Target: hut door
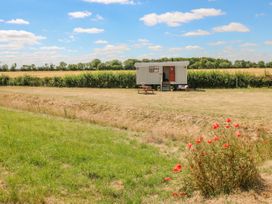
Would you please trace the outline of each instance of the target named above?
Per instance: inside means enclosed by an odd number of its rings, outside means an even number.
[[[175,78],[175,67],[173,66],[170,67],[169,76],[169,81],[171,82],[175,82],[176,81]]]

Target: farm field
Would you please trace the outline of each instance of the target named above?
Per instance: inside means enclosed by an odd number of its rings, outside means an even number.
[[[187,92],[157,92],[153,95],[138,95],[136,89],[95,89],[73,88],[44,88],[22,87],[0,87],[0,105],[5,108],[0,110],[0,134],[10,131],[11,138],[2,141],[10,141],[15,147],[2,143],[1,157],[5,158],[21,144],[25,154],[19,151],[3,166],[11,168],[14,162],[19,164],[14,167],[19,172],[11,173],[17,177],[11,180],[20,186],[26,181],[28,191],[20,193],[18,189],[10,189],[0,198],[4,200],[29,199],[32,194],[35,200],[26,200],[30,202],[40,201],[44,199],[46,203],[57,201],[74,200],[84,203],[85,199],[101,198],[109,202],[128,202],[128,198],[145,203],[172,202],[179,201],[168,197],[174,189],[178,188],[179,184],[175,183],[169,186],[162,182],[162,178],[171,172],[171,168],[177,161],[184,162],[184,154],[185,144],[202,134],[206,134],[211,128],[211,124],[216,121],[223,121],[228,117],[241,124],[241,127],[250,131],[250,137],[257,137],[264,132],[268,135],[272,135],[271,109],[272,89],[212,89]],[[270,203],[272,192],[272,161],[259,165],[263,176],[271,189],[262,194],[251,192],[215,198],[211,200],[204,200],[200,197],[194,197],[185,203],[223,203],[227,201],[231,203]],[[46,174],[57,164],[57,173],[71,176],[72,186],[62,177],[58,178],[57,182]],[[116,157],[124,162],[121,169],[129,169],[129,165],[135,165],[140,170],[131,175],[124,173],[111,159]],[[93,161],[88,155],[89,149],[102,142],[104,149],[91,149],[91,154],[99,155],[101,152],[105,162]],[[95,186],[88,186],[88,178],[82,174],[82,170],[94,170],[94,180]],[[65,120],[57,118],[7,110],[9,108],[55,116],[76,120]],[[133,185],[133,180],[146,174],[151,174],[151,180],[140,182],[137,188]],[[30,183],[32,169],[45,169],[43,173],[35,175],[36,180]],[[121,192],[110,187],[112,183],[120,185],[121,180]],[[112,144],[115,151],[108,153],[105,149]],[[52,148],[59,144],[68,144],[68,146],[60,145],[58,153]],[[49,180],[48,185],[41,189],[45,179]],[[22,164],[27,167],[25,179]],[[119,152],[119,147],[124,145],[126,149]],[[35,155],[31,153],[35,147],[38,147]],[[104,184],[109,184],[108,190],[103,188]],[[17,138],[12,136],[20,133],[21,137]],[[60,159],[56,159],[55,154],[61,155]],[[83,166],[81,162],[87,160],[87,164]],[[90,168],[98,165],[99,170]],[[80,179],[73,181],[78,174]],[[140,152],[141,156],[137,157],[136,152]],[[23,163],[17,162],[23,157]],[[89,122],[96,125],[90,125],[84,122]],[[65,157],[66,153],[71,154],[71,156]],[[69,168],[61,169],[62,165]],[[53,192],[49,190],[53,185]],[[76,192],[79,187],[82,191]],[[114,172],[108,171],[113,168]],[[40,134],[39,138],[34,137]],[[62,155],[61,151],[66,152]],[[143,193],[140,189],[144,189]]]
[[[37,77],[43,78],[44,77],[55,77],[55,76],[59,77],[75,75],[79,75],[83,73],[92,73],[111,72],[119,72],[134,73],[135,71],[128,70],[122,71],[106,71],[103,70],[99,71],[28,71],[8,72],[0,72],[0,75],[5,75],[11,77],[18,77],[27,75]],[[189,72],[199,72],[203,71],[207,72],[216,71],[234,73],[247,73],[257,75],[271,74],[272,74],[272,69],[266,68],[268,69],[256,68],[251,68],[247,69],[199,69],[193,70],[189,69]]]
[[[45,88],[23,87],[0,87],[0,105],[8,107],[21,109],[34,112],[48,113],[53,115],[79,119],[120,128],[141,132],[149,132],[148,136],[158,140],[163,139],[166,137],[173,139],[182,139],[200,134],[204,127],[210,127],[210,123],[227,117],[231,117],[246,125],[256,129],[263,128],[272,129],[272,123],[270,111],[272,108],[272,89],[211,89],[188,92],[158,92],[154,95],[138,95],[136,89],[98,89],[76,88]]]

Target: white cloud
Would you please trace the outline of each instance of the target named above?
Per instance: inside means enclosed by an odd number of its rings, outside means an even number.
[[[104,20],[104,17],[98,14],[94,17],[96,18],[92,18],[92,21],[100,21]]]
[[[256,16],[254,17],[260,17],[265,16],[265,13],[258,13],[254,15]]]
[[[188,32],[182,35],[183,36],[187,37],[200,36],[206,36],[212,34],[210,32],[203,30],[199,29],[199,30]]]
[[[96,34],[104,32],[104,29],[94,28],[85,28],[77,27],[79,28],[75,28],[74,31],[76,33],[85,33],[92,34]]]
[[[144,38],[142,38],[138,39],[138,41],[139,43],[150,44],[150,41],[149,40]]]
[[[44,47],[40,47],[40,50],[54,51],[60,50],[64,50],[64,48],[63,47],[53,46],[42,46]]]
[[[25,31],[21,30],[0,30],[0,42],[1,48],[5,47],[11,49],[20,49],[26,46],[37,44],[41,41],[39,40],[45,39],[45,37],[39,36],[38,36],[30,32]]]
[[[148,46],[152,46],[153,45],[149,40],[144,38],[139,38],[141,39],[138,39],[136,43],[131,46],[134,48],[142,48]]]
[[[252,43],[246,42],[248,43],[244,43],[239,46],[243,47],[255,47],[258,45],[256,43]]]
[[[65,38],[61,38],[57,40],[60,42],[65,43],[70,43],[76,40],[75,36],[73,35],[69,35],[69,36]]]
[[[110,45],[107,45],[103,48],[97,48],[94,50],[98,52],[102,51],[100,52],[111,53],[115,52],[117,53],[124,52],[129,50],[129,47],[128,46],[124,44],[114,45],[108,44]]]
[[[269,40],[264,42],[266,43],[264,44],[268,45],[272,45],[272,40]]]
[[[214,46],[218,46],[226,44],[226,42],[224,41],[215,41],[217,42],[213,42],[209,43],[209,45]]]
[[[162,46],[158,45],[152,45],[148,47],[149,49],[154,51],[158,51],[162,49]]]
[[[143,21],[147,26],[154,26],[158,24],[165,24],[169,26],[175,27],[176,26],[180,26],[181,24],[188,23],[194,20],[199,20],[205,18],[205,17],[216,16],[224,15],[224,11],[223,13],[222,10],[211,8],[199,8],[201,9],[196,9],[192,10],[189,12],[169,12],[161,14],[151,13],[144,16],[139,20]]]
[[[7,21],[0,19],[0,23],[14,24],[21,25],[29,25],[30,24],[29,21],[27,21],[23,19],[17,19],[5,20]]]
[[[77,12],[72,12],[68,13],[69,16],[73,18],[84,18],[88,17],[92,15],[92,13],[88,11],[75,11]]]
[[[136,3],[132,0],[83,0],[86,2],[93,3],[108,4],[134,4]]]
[[[95,44],[108,44],[108,41],[104,40],[99,40],[95,41]]]
[[[197,45],[189,45],[182,47],[177,47],[171,48],[168,50],[172,53],[178,52],[186,50],[188,51],[199,50],[203,50],[203,48]]]
[[[185,46],[184,49],[187,50],[199,50],[203,49],[203,48],[197,45],[187,45],[189,46]]]
[[[110,59],[116,59],[116,58],[120,59],[122,58],[122,54],[126,53],[131,49],[125,44],[119,44],[115,45],[109,44],[101,48],[95,48],[89,57],[90,58]]]
[[[229,25],[225,25],[213,28],[213,31],[216,32],[250,32],[250,29],[244,25],[240,23],[232,22],[232,23],[227,24]]]

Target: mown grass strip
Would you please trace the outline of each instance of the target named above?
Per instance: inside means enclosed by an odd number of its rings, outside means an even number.
[[[160,189],[162,180],[168,173],[175,162],[163,156],[154,148],[129,139],[125,132],[99,126],[45,116],[37,115],[29,113],[12,111],[0,108],[0,163],[1,169],[4,169],[0,175],[1,186],[0,191],[0,202],[24,203],[63,202],[88,203],[140,203],[144,197],[151,195],[159,195],[164,196]]]

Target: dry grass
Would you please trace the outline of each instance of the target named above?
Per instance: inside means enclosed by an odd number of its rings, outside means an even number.
[[[79,75],[83,73],[87,73],[106,72],[136,72],[134,71],[27,71],[21,72],[23,71],[20,71],[16,72],[0,72],[0,76],[2,74],[12,77],[17,77],[27,75],[43,78],[46,77],[56,77],[54,76],[60,77],[72,75]],[[217,71],[235,73],[239,73],[237,72],[244,73],[248,73],[257,75],[272,74],[272,69],[251,68],[249,69],[205,69],[193,70],[189,70],[189,72],[210,71]]]
[[[0,105],[15,108],[36,112],[47,113],[54,115],[78,119],[125,129],[141,132],[145,132],[147,141],[159,144],[163,144],[163,140],[173,141],[180,140],[186,141],[193,136],[197,136],[210,127],[210,124],[216,120],[221,120],[226,117],[230,117],[253,129],[252,136],[258,136],[259,132],[264,130],[271,131],[272,127],[272,123],[270,111],[272,110],[272,89],[247,89],[225,90],[208,90],[201,92],[172,92],[164,93],[158,92],[154,95],[138,95],[136,90],[112,89],[96,89],[42,88],[20,87],[0,87]]]

